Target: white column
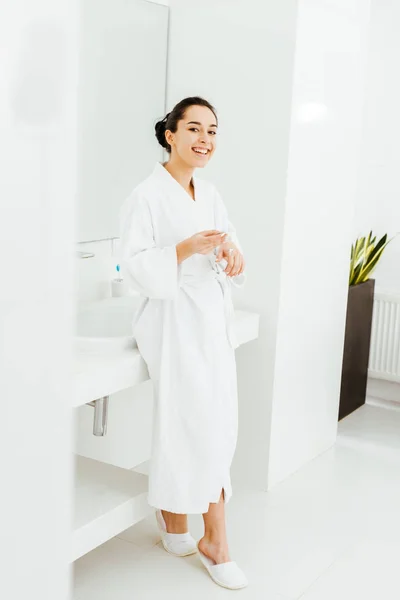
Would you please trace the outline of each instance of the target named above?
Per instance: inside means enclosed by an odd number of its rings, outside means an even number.
[[[299,0],[290,136],[290,143],[278,323],[269,462],[269,488],[333,445],[336,438],[350,254],[359,165],[369,18],[369,0]]]
[[[73,320],[73,245],[76,155],[75,131],[77,6],[75,0],[36,0],[6,0],[1,3],[0,20],[0,154],[1,166],[0,189],[0,255],[1,265],[0,310],[1,452],[1,511],[0,523],[1,587],[4,597],[10,600],[37,598],[44,600],[67,600],[70,591],[68,562],[72,505],[71,422],[69,393]]]

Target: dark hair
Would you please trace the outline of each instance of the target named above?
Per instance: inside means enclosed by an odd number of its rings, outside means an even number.
[[[160,121],[155,124],[155,134],[157,139],[161,146],[165,148],[170,154],[171,150],[171,147],[166,140],[165,135],[166,130],[169,130],[174,133],[177,131],[178,121],[183,119],[187,109],[192,106],[204,106],[210,109],[213,113],[218,123],[218,119],[214,107],[206,100],[200,97],[189,97],[182,100]]]

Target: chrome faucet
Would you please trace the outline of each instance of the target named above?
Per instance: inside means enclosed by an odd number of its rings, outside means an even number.
[[[77,257],[83,259],[87,258],[91,258],[95,256],[95,254],[90,252],[76,251],[76,253]]]

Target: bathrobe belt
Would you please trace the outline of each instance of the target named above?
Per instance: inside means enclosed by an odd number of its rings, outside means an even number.
[[[239,346],[234,327],[234,310],[231,293],[231,285],[221,265],[217,263],[212,263],[212,268],[198,274],[190,273],[182,273],[180,280],[180,287],[182,287],[186,284],[200,284],[203,282],[213,280],[217,280],[221,288],[223,296],[225,319],[226,323],[227,335],[231,347],[235,349]]]

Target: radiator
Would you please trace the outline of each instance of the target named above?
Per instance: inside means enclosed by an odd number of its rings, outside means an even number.
[[[400,294],[375,292],[374,299],[374,300],[370,352],[368,373],[369,377],[395,382],[400,382]]]

